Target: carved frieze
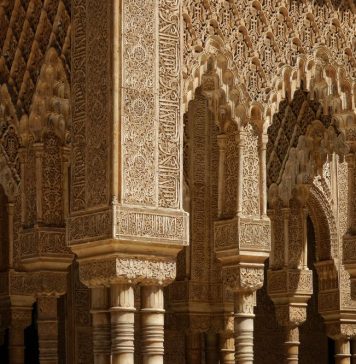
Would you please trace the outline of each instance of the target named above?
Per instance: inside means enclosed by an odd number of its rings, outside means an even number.
[[[11,271],[7,272],[1,273],[0,278],[0,295],[27,295],[32,296],[37,294],[50,295],[54,295],[58,296],[66,293],[67,285],[67,272],[52,272],[48,271],[44,272],[21,272]]]
[[[176,273],[176,265],[175,260],[151,259],[141,258],[137,257],[133,258],[119,256],[106,259],[80,262],[79,271],[81,281],[89,287],[104,286],[116,283],[128,283],[126,282],[139,283],[146,285],[154,284],[161,285],[166,285],[170,283],[175,279]]]
[[[237,249],[242,251],[255,250],[270,252],[270,221],[266,220],[243,218],[235,218],[230,220],[219,220],[214,223],[214,243],[216,252],[232,249]]]
[[[112,211],[113,210],[107,209],[101,211],[97,211],[93,213],[89,213],[83,214],[76,216],[71,216],[68,221],[67,228],[67,240],[70,246],[84,242],[110,238],[112,237],[113,222]]]
[[[157,241],[161,243],[165,242],[169,243],[173,243],[181,245],[187,245],[189,240],[188,233],[188,214],[182,211],[173,212],[168,210],[149,210],[137,208],[130,208],[122,206],[117,206],[115,226],[115,238],[122,240],[137,240],[151,242]]]
[[[296,270],[285,269],[281,270],[268,270],[267,280],[268,284],[268,292],[271,297],[280,295],[284,295],[288,296],[289,294],[302,295],[311,295],[313,291],[313,275],[311,270]]]
[[[69,248],[67,247],[65,239],[65,229],[42,228],[38,228],[34,229],[29,229],[21,230],[19,235],[20,247],[20,254],[22,259],[37,257],[42,256],[63,256],[68,258],[72,258],[72,254]]]

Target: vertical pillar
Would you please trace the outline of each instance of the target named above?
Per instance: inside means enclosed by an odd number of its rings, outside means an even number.
[[[141,300],[142,332],[142,346],[143,364],[163,364],[164,352],[164,303],[163,288],[160,286],[143,286],[141,290]]]
[[[350,345],[350,341],[348,338],[342,337],[343,338],[338,338],[335,342],[335,363],[338,364],[350,364],[351,362]]]
[[[108,299],[108,293],[106,287],[97,287],[91,289],[91,307],[93,331],[93,340],[94,360],[94,364],[110,364],[111,360],[110,356],[111,354],[110,347],[111,343],[110,330],[110,315],[108,309],[109,304]]]
[[[24,331],[25,327],[21,324],[17,323],[13,323],[10,327],[9,332],[9,353],[10,363],[15,364],[24,364]]]
[[[234,337],[230,334],[224,334],[220,335],[220,360],[222,364],[235,364],[235,357],[234,359],[235,354]]]
[[[128,284],[116,284],[111,286],[111,344],[112,364],[134,364],[134,314],[135,310],[134,303],[134,289],[132,285]]]
[[[57,306],[57,297],[53,296],[41,296],[37,298],[38,310],[38,325],[39,347],[39,354],[40,364],[54,364],[58,363],[58,329]]]
[[[299,350],[299,344],[300,346],[299,337],[299,329],[296,325],[296,327],[287,327],[286,330],[286,340],[284,344],[285,348],[285,350],[286,364],[298,364]]]
[[[235,329],[235,362],[238,364],[253,364],[254,353],[253,350],[254,314],[255,298],[255,292],[235,292],[235,321],[234,325]]]

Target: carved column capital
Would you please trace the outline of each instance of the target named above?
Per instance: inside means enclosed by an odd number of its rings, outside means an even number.
[[[330,323],[326,322],[326,332],[327,336],[335,340],[347,339],[354,338],[356,337],[356,324],[349,322],[342,323],[338,322],[336,322]]]
[[[95,260],[85,261],[80,263],[80,280],[89,287],[93,287],[106,286],[116,284],[128,283],[133,284],[140,283],[144,285],[159,285],[164,286],[169,284],[176,278],[176,261],[171,259],[167,260],[152,258],[139,257],[131,258],[123,256],[118,256],[99,260]]]
[[[223,283],[226,288],[233,291],[240,292],[253,292],[262,287],[264,279],[264,272],[263,265],[251,266],[239,265],[234,266],[224,266],[222,272]]]

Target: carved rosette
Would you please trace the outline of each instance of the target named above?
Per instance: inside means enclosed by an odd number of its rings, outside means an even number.
[[[223,283],[226,288],[233,291],[238,291],[253,292],[262,287],[264,279],[264,272],[263,265],[257,266],[251,266],[238,265],[234,266],[224,266],[222,272]]]
[[[127,283],[140,283],[144,285],[160,285],[164,286],[169,284],[176,278],[176,263],[174,259],[167,260],[139,258],[119,257],[121,256],[100,260],[85,261],[80,263],[80,278],[83,283],[89,287],[107,286],[112,284]]]

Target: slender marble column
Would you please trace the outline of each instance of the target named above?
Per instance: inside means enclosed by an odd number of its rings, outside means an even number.
[[[220,337],[220,360],[222,364],[235,364],[235,352],[234,337],[230,334],[221,334]]]
[[[141,299],[142,335],[142,346],[143,364],[163,364],[164,356],[164,303],[163,288],[160,286],[143,286],[141,289]]]
[[[111,352],[110,348],[111,346],[110,323],[110,315],[108,309],[109,304],[108,295],[108,290],[104,287],[97,287],[91,289],[91,307],[93,331],[94,364],[110,364],[111,360]]]
[[[346,338],[340,338],[335,341],[335,363],[338,364],[349,364],[351,363],[350,344],[350,340]]]
[[[299,337],[299,328],[297,327],[287,327],[286,330],[286,340],[284,344],[285,348],[286,364],[298,364],[299,350],[299,344],[300,346]]]
[[[38,314],[38,318],[37,322],[38,326],[39,346],[39,354],[40,364],[54,364],[58,363],[58,330],[57,307],[57,297],[53,296],[40,296],[37,300]]]
[[[235,362],[238,364],[253,364],[254,353],[253,350],[254,314],[255,298],[255,292],[236,292],[235,295],[235,324],[234,322],[235,330]]]
[[[132,285],[126,284],[116,284],[111,286],[111,347],[112,359],[111,364],[134,364],[134,314],[135,310],[134,303],[134,290]]]

